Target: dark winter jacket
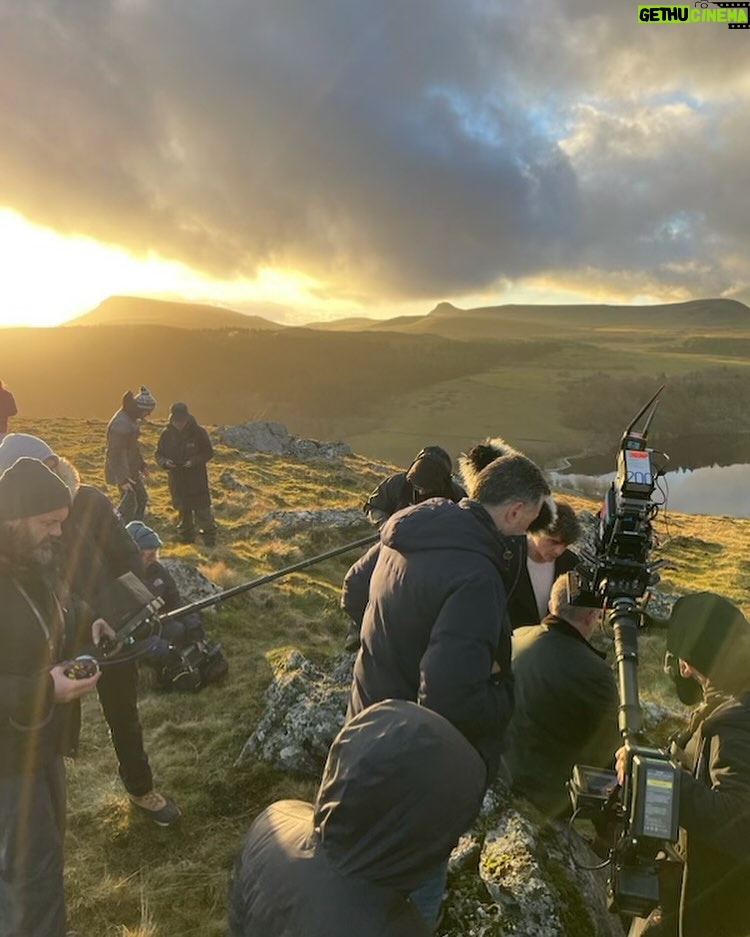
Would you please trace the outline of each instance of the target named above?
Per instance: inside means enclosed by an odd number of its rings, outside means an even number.
[[[0,434],[7,433],[8,419],[17,414],[17,407],[13,395],[7,389],[0,387]]]
[[[399,510],[418,503],[423,500],[406,476],[406,472],[400,472],[390,476],[380,483],[368,498],[363,507],[364,512],[370,521],[375,524],[380,524]],[[443,497],[456,502],[467,496],[465,490],[449,476],[446,476],[446,484],[441,492],[431,492],[429,497]]]
[[[137,417],[140,411],[134,401],[132,392],[127,392],[123,398],[123,405],[113,416],[109,422],[106,433],[105,479],[108,484],[121,486],[129,480],[136,481],[145,465],[139,444],[140,426]]]
[[[686,861],[683,878],[680,914],[681,937],[746,937],[750,932],[750,690],[739,698],[732,697],[712,712],[698,728],[692,742],[696,755],[692,774],[685,770],[681,772],[680,805],[680,825],[683,831],[682,845]]]
[[[55,703],[50,668],[73,655],[78,641],[72,616],[66,612],[51,587],[44,583],[40,576],[14,569],[0,557],[0,753],[0,773],[4,775],[21,774],[42,767],[61,754],[74,754],[80,723],[80,709],[77,701],[63,705]]]
[[[466,499],[457,504],[441,499],[434,499],[398,513],[384,525],[381,535],[381,550],[370,582],[369,601],[364,615],[361,647],[355,663],[349,711],[352,716],[375,702],[389,698],[414,700],[446,717],[478,748],[493,773],[497,768],[504,735],[513,707],[513,689],[510,665],[510,629],[505,614],[505,592],[502,575],[508,552],[488,512],[477,502]],[[500,672],[491,672],[496,663]]]
[[[519,571],[518,582],[508,597],[508,612],[513,630],[522,626],[539,624],[540,618],[536,600],[528,571],[528,545],[525,536],[521,541],[521,555],[519,559]],[[573,570],[579,562],[579,556],[567,548],[564,553],[554,561],[554,578]]]
[[[515,709],[508,731],[508,744],[504,757],[515,791],[529,800],[550,817],[565,815],[570,803],[565,783],[570,777],[574,763],[604,768],[612,766],[614,753],[620,743],[617,722],[618,690],[612,671],[598,651],[569,622],[548,615],[540,625],[516,629],[513,634],[513,668],[515,691]]]
[[[156,451],[156,463],[165,469],[168,461],[174,462],[176,467],[168,469],[169,484],[173,507],[199,509],[210,507],[210,495],[206,464],[213,456],[213,449],[209,436],[205,429],[198,425],[194,417],[188,415],[188,421],[182,429],[178,429],[171,421],[161,434]]]
[[[282,801],[266,809],[252,825],[236,869],[229,900],[229,937],[427,937],[429,930],[406,897],[442,859],[446,859],[459,835],[471,824],[479,809],[485,782],[485,767],[470,745],[443,719],[411,702],[389,700],[361,714],[342,729],[331,747],[315,806],[297,801]]]
[[[63,551],[62,580],[66,591],[93,607],[96,595],[126,572],[132,572],[141,578],[143,574],[139,550],[125,529],[105,494],[93,486],[81,485],[74,496],[72,508],[62,527],[62,547]]]
[[[380,542],[377,542],[361,557],[353,564],[347,572],[343,584],[340,605],[361,629],[363,618],[369,595],[370,582],[375,568],[380,551]]]

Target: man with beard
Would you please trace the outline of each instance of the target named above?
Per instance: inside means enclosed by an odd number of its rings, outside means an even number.
[[[84,679],[69,679],[64,661],[71,656],[76,637],[70,615],[64,609],[54,587],[55,553],[53,543],[59,540],[71,501],[67,487],[40,461],[23,457],[0,476],[0,715],[0,933],[14,937],[64,937],[63,846],[65,803],[63,756],[74,753],[79,722],[78,699],[96,686],[99,673]],[[100,619],[90,628],[94,643],[112,630]]]
[[[126,531],[105,494],[93,486],[80,484],[77,470],[66,458],[57,455],[42,439],[26,434],[9,434],[0,445],[0,472],[21,456],[40,459],[60,477],[68,488],[72,497],[70,512],[62,526],[61,578],[65,591],[93,608],[98,594],[124,573],[131,572],[142,578],[143,571],[138,549]],[[172,801],[154,789],[152,772],[144,746],[137,702],[138,669],[135,659],[109,664],[105,669],[96,688],[118,760],[120,777],[133,805],[160,826],[169,826],[179,818],[179,810]]]

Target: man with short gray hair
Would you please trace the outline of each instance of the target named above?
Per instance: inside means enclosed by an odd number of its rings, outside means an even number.
[[[457,726],[484,757],[491,775],[497,769],[503,734],[512,710],[513,698],[510,670],[510,631],[505,615],[506,597],[502,574],[509,552],[504,538],[524,534],[550,492],[541,470],[525,456],[516,453],[494,460],[479,475],[474,498],[455,503],[438,498],[402,511],[387,521],[381,532],[381,549],[370,583],[369,602],[363,618],[362,645],[355,664],[348,715],[353,716],[371,704],[387,698],[411,699],[435,710]]]
[[[502,576],[513,555],[506,538],[523,535],[539,513],[551,491],[539,467],[518,452],[495,459],[479,473],[473,498],[455,502],[436,498],[398,512],[381,527],[381,549],[371,578],[368,604],[364,613],[360,650],[355,663],[348,713],[350,719],[372,704],[389,698],[415,701],[447,718],[474,745],[486,764],[488,781],[497,773],[505,731],[513,709],[513,684],[510,655],[510,627],[506,613],[506,593]],[[448,863],[442,863],[410,897],[430,927],[435,927]]]
[[[525,797],[549,817],[562,817],[568,810],[569,798],[565,785],[576,762],[603,768],[612,765],[612,745],[618,741],[617,716],[618,695],[615,679],[602,654],[589,642],[602,617],[599,609],[573,606],[568,601],[566,576],[560,576],[554,583],[549,599],[550,613],[539,625],[515,629],[512,640],[516,706],[508,731],[508,747],[504,757],[514,791]]]

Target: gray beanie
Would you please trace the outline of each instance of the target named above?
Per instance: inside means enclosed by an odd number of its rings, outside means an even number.
[[[70,492],[61,479],[39,460],[28,458],[21,458],[0,476],[0,521],[14,520],[43,515],[64,508],[70,508],[72,502]]]
[[[140,388],[139,393],[134,396],[134,401],[139,409],[150,412],[156,407],[156,400],[147,388],[143,384]]]
[[[128,523],[125,528],[140,550],[157,549],[162,545],[162,541],[156,532],[141,521],[135,520]]]
[[[0,444],[0,474],[9,468],[20,458],[26,457],[42,461],[46,459],[55,457],[53,450],[41,439],[33,435],[20,433],[11,433],[6,435]]]

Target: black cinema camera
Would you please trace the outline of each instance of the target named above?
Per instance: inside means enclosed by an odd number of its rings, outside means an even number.
[[[656,409],[663,385],[639,412],[623,434],[618,454],[616,476],[602,504],[594,553],[581,551],[581,561],[568,580],[569,597],[573,604],[603,608],[613,632],[619,691],[618,724],[627,752],[625,781],[621,791],[614,772],[576,765],[569,786],[575,817],[613,821],[618,832],[608,856],[610,871],[608,886],[610,909],[645,918],[659,902],[657,854],[666,843],[676,842],[678,831],[678,769],[665,753],[644,745],[641,733],[643,720],[638,693],[637,670],[637,636],[641,612],[639,605],[650,586],[656,583],[661,562],[648,562],[653,543],[652,523],[659,509],[651,498],[663,466],[655,473],[652,463],[653,451],[646,447],[648,429]],[[642,430],[636,431],[633,426],[649,411]]]
[[[142,640],[157,632],[159,628],[159,611],[164,605],[163,599],[153,595],[150,591],[131,571],[119,577],[97,594],[92,603],[93,608],[98,616],[106,620],[115,631],[116,639],[104,637],[100,640],[99,650],[106,656],[118,644],[125,650]],[[122,660],[122,652],[118,656]]]

